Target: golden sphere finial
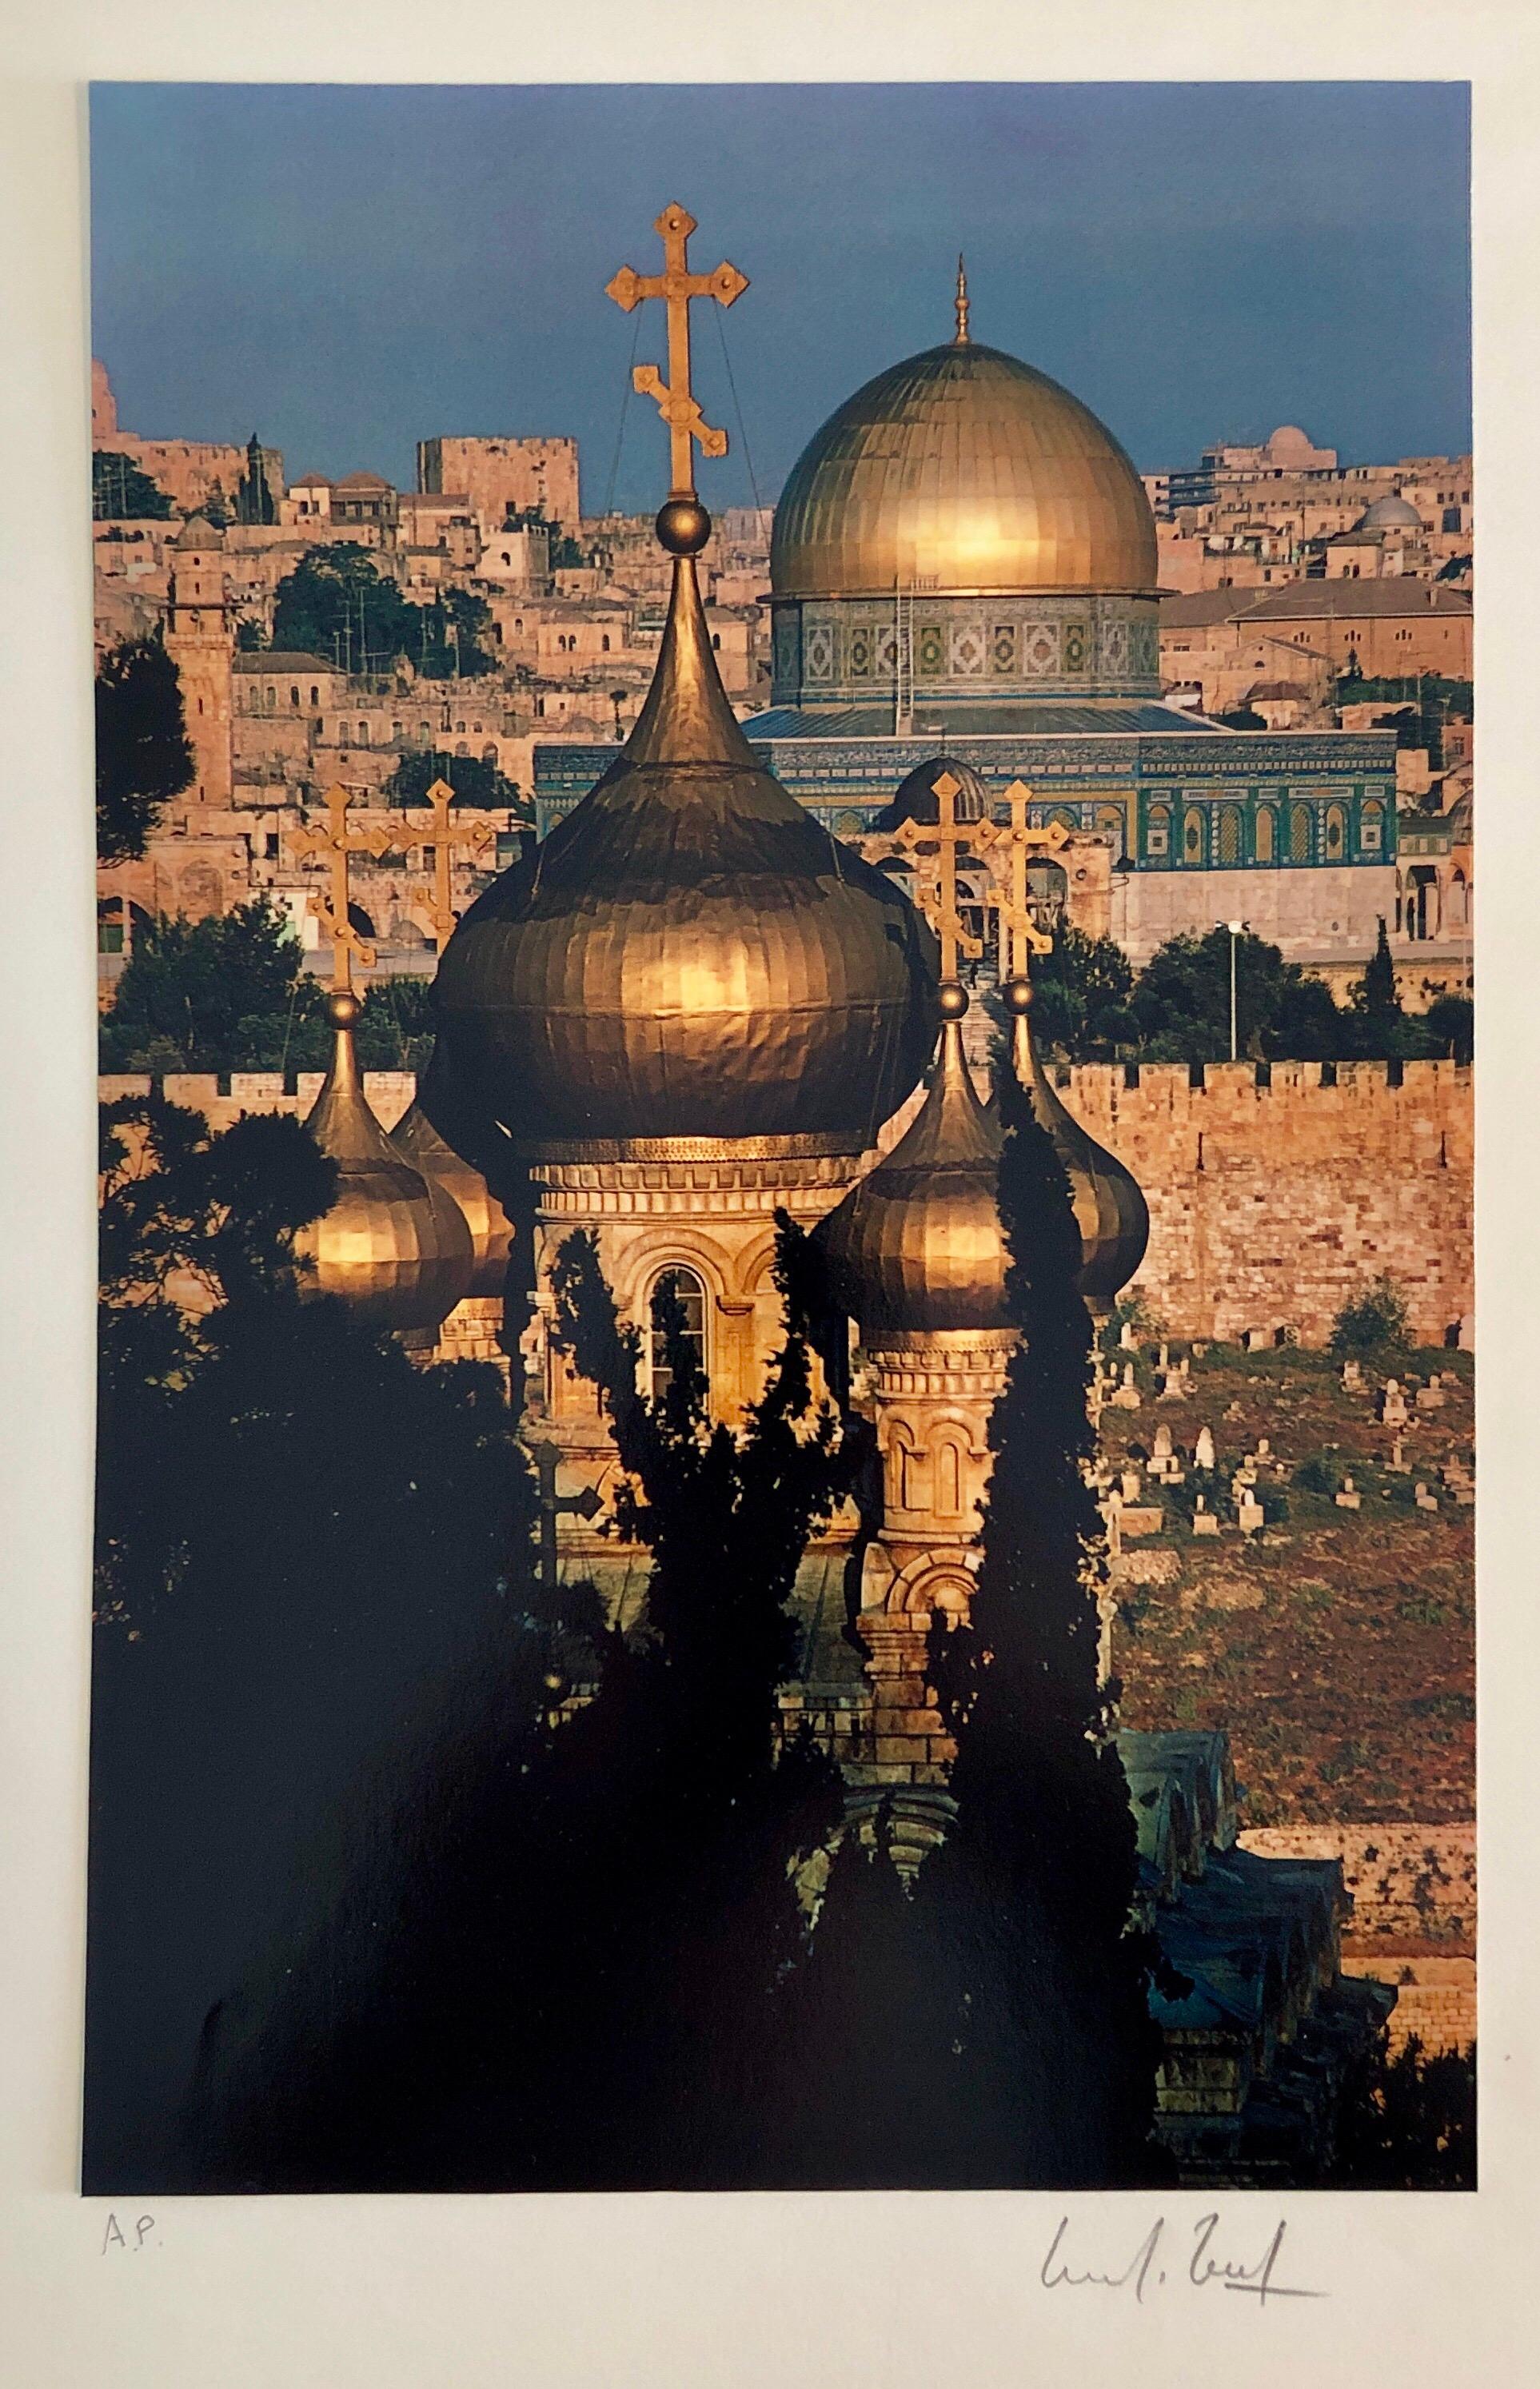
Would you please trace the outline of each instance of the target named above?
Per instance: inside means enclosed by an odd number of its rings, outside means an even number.
[[[969,1009],[969,998],[966,990],[955,979],[942,982],[940,992],[940,1009],[943,1019],[960,1021]]]
[[[694,556],[701,552],[710,538],[712,526],[709,512],[696,496],[683,495],[669,498],[658,514],[655,526],[657,538],[666,551],[674,556]]]
[[[1007,980],[1002,990],[1003,999],[1008,1011],[1015,1016],[1023,1016],[1031,1010],[1033,992],[1030,981],[1024,975]]]
[[[351,1029],[356,1022],[362,1008],[359,998],[350,989],[332,989],[326,999],[327,1015],[331,1024],[337,1029]]]

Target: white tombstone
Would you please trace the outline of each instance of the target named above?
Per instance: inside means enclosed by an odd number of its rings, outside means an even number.
[[[1406,1423],[1409,1413],[1405,1395],[1397,1379],[1391,1377],[1386,1382],[1382,1391],[1380,1408],[1381,1422],[1388,1425],[1399,1425]]]
[[[1214,1442],[1211,1428],[1206,1424],[1200,1428],[1194,1453],[1194,1463],[1197,1468],[1207,1471],[1214,1469],[1216,1458]]]
[[[1342,1488],[1335,1496],[1336,1505],[1349,1510],[1357,1511],[1361,1506],[1361,1494],[1355,1487],[1352,1476],[1344,1476]]]
[[[1220,1529],[1220,1523],[1217,1514],[1207,1510],[1203,1496],[1200,1495],[1197,1500],[1191,1532],[1196,1536],[1218,1536]]]
[[[1170,1461],[1174,1456],[1174,1446],[1172,1434],[1169,1425],[1162,1424],[1156,1428],[1153,1444],[1153,1459],[1159,1462]]]

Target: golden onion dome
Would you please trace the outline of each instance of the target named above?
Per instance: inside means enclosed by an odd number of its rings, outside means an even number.
[[[468,1293],[477,1297],[498,1297],[504,1290],[514,1227],[481,1173],[457,1153],[442,1136],[419,1100],[416,1100],[391,1135],[391,1142],[414,1168],[450,1195],[465,1218],[472,1237],[473,1269]]]
[[[452,1194],[404,1157],[366,1102],[352,1032],[361,1006],[353,992],[338,989],[329,995],[327,1007],[336,1033],[332,1064],[306,1125],[321,1149],[338,1167],[338,1192],[330,1209],[294,1239],[303,1294],[339,1296],[369,1326],[397,1332],[407,1344],[430,1345],[446,1317],[470,1290],[474,1257],[470,1228]]]
[[[674,556],[671,606],[653,685],[624,748],[583,802],[471,906],[446,946],[435,985],[441,1041],[448,1045],[453,1078],[530,1158],[686,1158],[724,1140],[771,1139],[789,1153],[861,1151],[922,1071],[934,1020],[933,939],[893,882],[842,848],[757,760],[725,701],[705,626],[693,560],[711,531],[707,511],[693,497],[671,499],[659,517],[659,537]]]
[[[1016,357],[969,340],[963,317],[957,339],[896,364],[863,385],[816,432],[791,470],[775,516],[771,560],[772,592],[777,598],[892,596],[895,587],[940,595],[1041,591],[1154,592],[1158,549],[1152,513],[1132,460],[1104,425],[1072,392]]]
[[[1001,1135],[978,1098],[963,1051],[961,1023],[969,1004],[965,990],[952,982],[942,989],[943,1020],[939,1064],[923,1105],[904,1137],[819,1224],[814,1233],[836,1299],[856,1322],[867,1345],[893,1339],[902,1344],[965,1331],[995,1340],[1011,1329],[1005,1296],[1007,1254],[996,1201]]]
[[[1095,1316],[1107,1316],[1119,1292],[1136,1272],[1149,1245],[1149,1215],[1142,1191],[1124,1164],[1090,1136],[1065,1105],[1046,1074],[1031,1027],[1032,988],[1027,977],[1009,980],[1001,992],[1013,1019],[1012,1059],[1019,1079],[1029,1094],[1034,1118],[1049,1136],[1070,1180],[1075,1220],[1081,1234],[1084,1264],[1075,1284]]]

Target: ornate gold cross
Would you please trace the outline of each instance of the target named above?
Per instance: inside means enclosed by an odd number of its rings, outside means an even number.
[[[459,919],[453,903],[452,866],[458,850],[468,857],[484,849],[496,836],[495,825],[481,816],[462,816],[451,826],[450,811],[455,793],[450,784],[439,777],[427,790],[425,800],[432,811],[432,826],[415,829],[425,844],[431,840],[433,850],[433,887],[431,895],[417,900],[440,953]]]
[[[1002,924],[1001,974],[1004,979],[1027,975],[1029,954],[1050,952],[1053,937],[1036,926],[1028,909],[1028,866],[1032,854],[1055,855],[1069,842],[1072,833],[1059,822],[1039,829],[1029,824],[1026,812],[1033,792],[1018,779],[1004,792],[1011,811],[1009,824],[986,824],[979,843],[986,851],[995,886],[990,901]]]
[[[910,853],[934,857],[933,875],[917,887],[916,901],[936,932],[940,944],[943,981],[956,980],[959,953],[972,960],[982,954],[982,943],[967,930],[958,908],[956,866],[959,850],[972,845],[988,845],[989,823],[959,824],[956,818],[956,801],[962,786],[949,772],[943,772],[932,785],[938,806],[938,822],[930,825],[907,818],[894,833],[897,844]]]
[[[349,914],[350,860],[354,853],[367,853],[376,858],[407,842],[405,835],[377,824],[354,830],[348,826],[347,814],[355,792],[338,783],[325,792],[327,824],[303,827],[290,833],[289,844],[298,854],[330,855],[330,891],[311,890],[308,899],[309,911],[331,932],[334,989],[352,990],[352,958],[356,955],[362,967],[371,966],[376,959],[376,947],[353,927]]]
[[[725,431],[707,426],[690,386],[689,300],[708,296],[729,307],[748,286],[747,277],[725,261],[710,275],[691,275],[687,265],[687,241],[697,223],[677,202],[669,204],[653,226],[664,244],[664,272],[660,275],[640,276],[628,265],[621,267],[607,287],[607,294],[627,313],[647,298],[663,298],[667,310],[669,378],[666,385],[655,364],[635,366],[632,384],[638,393],[654,397],[671,431],[671,497],[694,496],[692,437],[707,457],[725,456],[729,445]]]

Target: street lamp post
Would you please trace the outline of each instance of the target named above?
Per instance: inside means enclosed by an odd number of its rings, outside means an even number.
[[[1230,1042],[1230,1058],[1234,1063],[1238,1057],[1237,959],[1238,937],[1247,931],[1249,925],[1242,921],[1228,921],[1215,925],[1227,931],[1230,939],[1229,976]]]

